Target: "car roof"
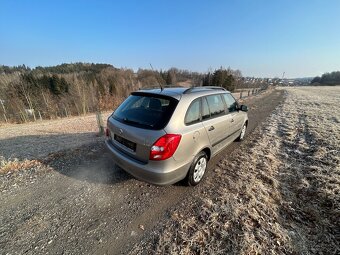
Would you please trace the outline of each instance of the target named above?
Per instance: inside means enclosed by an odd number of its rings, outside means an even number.
[[[183,96],[197,97],[205,95],[214,94],[224,92],[230,93],[230,92],[221,87],[213,86],[202,86],[198,87],[172,87],[158,88],[142,89],[137,91],[139,92],[151,94],[170,96],[179,100]]]

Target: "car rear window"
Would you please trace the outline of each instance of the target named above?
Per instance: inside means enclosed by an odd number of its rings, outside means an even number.
[[[179,101],[173,98],[161,95],[142,93],[135,92],[130,95],[116,110],[113,115],[113,118],[128,125],[134,126],[146,129],[151,129],[156,130],[163,129],[169,121]]]

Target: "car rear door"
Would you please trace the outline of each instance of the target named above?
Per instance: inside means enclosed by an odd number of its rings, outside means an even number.
[[[222,98],[220,94],[213,95],[209,95],[202,98],[202,121],[207,133],[214,153],[218,151],[224,147],[229,141],[228,139],[231,133],[230,126],[231,120],[231,116],[225,114],[225,105]]]

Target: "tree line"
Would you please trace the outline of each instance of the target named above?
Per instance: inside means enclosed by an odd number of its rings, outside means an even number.
[[[316,85],[340,85],[340,71],[333,71],[335,72],[327,73],[324,74],[320,77],[318,76],[314,78],[311,82],[311,84]]]
[[[241,86],[242,76],[239,70],[226,69],[222,68],[205,73],[192,72],[175,68],[167,70],[161,70],[139,69],[136,73],[131,69],[119,68],[106,64],[73,63],[47,67],[37,67],[32,69],[24,65],[12,67],[6,66],[0,66],[0,122],[16,122],[20,123],[40,119],[51,119],[76,115],[82,115],[100,110],[112,110],[126,97],[134,90],[163,85],[174,86],[221,86],[231,91]]]

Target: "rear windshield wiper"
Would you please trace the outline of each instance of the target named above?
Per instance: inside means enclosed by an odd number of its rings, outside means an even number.
[[[131,120],[127,118],[123,118],[123,120],[126,124],[127,123],[138,125],[153,127],[153,125],[145,123],[141,123],[137,121]]]
[[[127,123],[140,125],[142,123],[136,122],[138,121],[131,120],[127,118],[123,118],[123,121]]]

